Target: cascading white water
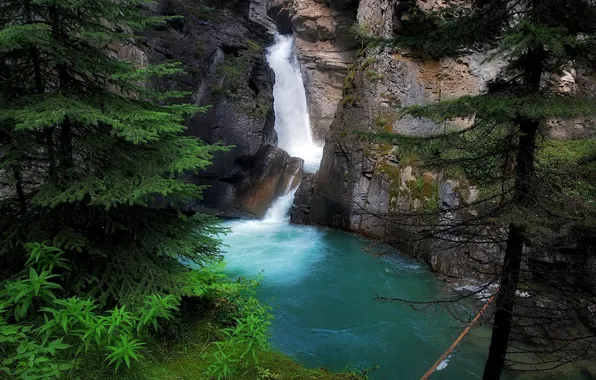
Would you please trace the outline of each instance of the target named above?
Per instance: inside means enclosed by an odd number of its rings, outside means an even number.
[[[293,203],[295,193],[297,189],[293,189],[286,194],[276,199],[267,211],[264,217],[263,221],[266,223],[281,223],[287,220],[288,214]]]
[[[317,172],[322,156],[323,147],[316,144],[313,140],[304,86],[297,58],[294,52],[294,44],[292,36],[276,35],[274,44],[267,49],[267,59],[275,74],[275,84],[273,89],[275,118],[275,129],[278,135],[278,146],[294,157],[300,157],[305,161],[304,168],[305,172]],[[238,232],[245,230],[259,230],[275,228],[288,224],[288,215],[291,208],[296,190],[294,179],[292,177],[288,183],[286,193],[274,201],[261,221],[245,221],[233,224],[233,231]]]
[[[305,91],[298,61],[294,51],[294,42],[292,36],[276,35],[274,44],[267,51],[267,60],[275,75],[275,83],[273,91],[274,98],[275,126],[279,139],[278,146],[286,151],[292,156],[302,158],[305,162],[304,168],[306,172],[316,172],[321,162],[323,147],[315,143],[312,136]]]

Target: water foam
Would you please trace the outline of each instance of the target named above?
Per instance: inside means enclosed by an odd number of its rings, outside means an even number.
[[[289,212],[292,206],[296,190],[297,189],[293,189],[286,194],[276,199],[267,211],[262,222],[267,223],[279,223],[288,222],[289,216]]]
[[[274,283],[278,285],[294,284],[309,274],[309,268],[317,262],[323,259],[325,255],[324,245],[322,241],[324,234],[313,227],[298,228],[288,223],[286,219],[278,220],[277,216],[257,221],[234,221],[225,223],[233,232],[224,238],[224,242],[228,247],[224,248],[227,268],[233,275],[256,276],[260,271],[264,271],[264,280],[268,283]],[[288,195],[277,200],[282,200],[294,194]]]

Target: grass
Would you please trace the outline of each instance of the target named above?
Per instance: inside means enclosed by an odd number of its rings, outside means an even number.
[[[257,42],[249,39],[245,39],[244,42],[246,45],[251,51],[259,53],[264,51],[264,49],[262,45]]]
[[[213,317],[201,317],[194,320],[185,321],[177,328],[175,333],[171,333],[160,339],[152,342],[149,352],[141,361],[132,364],[131,370],[122,370],[117,374],[100,370],[101,362],[85,363],[70,378],[76,379],[129,380],[154,379],[165,380],[205,380],[209,379],[204,373],[214,360],[213,354],[216,349],[214,342],[222,338],[220,331],[221,327]],[[347,373],[334,373],[325,369],[307,369],[284,354],[274,351],[264,351],[259,354],[259,365],[238,372],[225,379],[242,380],[354,380],[363,378],[353,372]]]
[[[360,101],[360,97],[356,95],[351,94],[343,97],[342,101],[342,105],[347,106],[355,106],[358,101]]]
[[[366,69],[365,72],[364,76],[369,80],[372,81],[378,81],[382,79],[383,78],[376,70],[370,69]]]

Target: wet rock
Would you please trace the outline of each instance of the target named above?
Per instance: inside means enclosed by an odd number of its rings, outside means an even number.
[[[440,206],[443,210],[447,210],[456,208],[460,206],[460,194],[455,190],[460,184],[456,181],[451,180],[447,180],[442,183],[439,186],[438,194],[441,201]]]
[[[265,145],[252,155],[242,156],[236,159],[232,172],[229,177],[219,178],[216,184],[218,191],[218,198],[195,204],[195,208],[200,211],[219,215],[225,217],[261,218],[276,198],[285,194],[299,184],[304,163],[302,159],[290,156],[283,150],[271,145]],[[214,205],[206,208],[205,204]]]
[[[298,189],[297,189],[291,211],[291,223],[296,224],[310,224],[310,214],[312,197],[314,190],[314,174],[310,173],[307,173],[302,176],[302,180]]]
[[[241,209],[247,211],[257,217],[262,217],[275,199],[285,194],[300,183],[304,161],[299,158],[289,156],[287,152],[271,145],[265,145],[253,155],[240,157],[235,161],[236,169],[232,177],[223,180],[234,187],[236,198],[240,200]]]
[[[383,131],[415,136],[425,136],[441,133],[445,128],[426,119],[396,118],[395,108],[419,104],[424,104],[471,94],[481,94],[486,88],[486,83],[497,75],[501,62],[485,60],[485,55],[473,53],[457,58],[447,58],[436,61],[416,57],[409,52],[386,47],[368,49],[352,66],[342,84],[342,99],[330,128],[320,169],[316,176],[309,218],[311,223],[347,229],[397,244],[410,254],[421,258],[422,252],[429,253],[423,258],[433,270],[454,275],[462,274],[462,263],[484,258],[484,251],[458,252],[447,247],[439,254],[429,254],[432,250],[427,247],[420,251],[409,242],[411,237],[407,226],[396,226],[389,222],[392,215],[428,208],[449,210],[456,207],[476,193],[464,180],[443,178],[418,166],[415,157],[390,144],[370,143],[353,132],[366,132]],[[395,31],[395,18],[400,16],[393,0],[361,0],[356,18],[368,32],[381,37],[391,37]],[[459,128],[469,125],[469,120],[462,120],[452,125]],[[416,220],[410,219],[409,223],[416,226]]]
[[[268,16],[267,11],[267,0],[251,0],[249,7],[249,18],[257,25],[261,26],[266,33],[273,35],[277,32],[277,28],[275,22]]]

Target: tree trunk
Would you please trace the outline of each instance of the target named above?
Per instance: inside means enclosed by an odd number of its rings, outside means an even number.
[[[63,184],[69,183],[71,175],[71,171],[73,164],[73,154],[72,127],[71,122],[67,116],[64,121],[58,126],[60,131],[58,152],[59,156],[59,170],[58,177]],[[60,41],[64,44],[65,38],[60,17],[60,10],[56,5],[52,5],[49,10],[52,28],[52,37],[56,40]],[[62,63],[55,68],[58,74],[58,84],[60,89],[66,91],[68,88],[70,78],[66,64]]]
[[[500,288],[496,303],[497,309],[494,318],[491,342],[483,376],[483,380],[499,380],[504,366],[511,329],[512,317],[519,278],[525,237],[525,228],[523,224],[510,223],[506,249],[501,273]],[[514,201],[517,206],[522,208],[531,205],[531,193],[534,164],[535,144],[539,121],[523,119],[519,121],[521,135],[518,145],[515,176],[515,197]]]
[[[523,222],[512,222],[509,226],[507,243],[501,272],[499,293],[496,302],[496,308],[489,352],[483,375],[483,380],[499,380],[504,367],[510,337],[515,299],[520,273],[525,237],[525,227]],[[516,159],[513,206],[522,211],[532,205],[532,186],[534,169],[536,138],[540,122],[541,121],[518,116],[514,123],[519,127],[520,134]],[[539,94],[544,61],[546,57],[543,47],[535,47],[527,52],[523,70],[523,76],[526,88],[529,93]],[[533,5],[536,0],[532,0]]]
[[[14,168],[14,177],[16,181],[16,185],[15,185],[17,197],[20,207],[20,212],[21,214],[25,214],[27,210],[27,201],[25,193],[22,184],[22,178],[21,173],[19,169]]]

